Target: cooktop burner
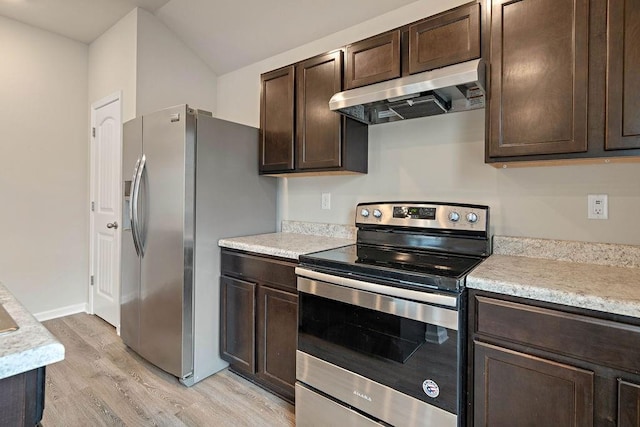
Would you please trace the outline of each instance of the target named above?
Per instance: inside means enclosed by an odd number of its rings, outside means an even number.
[[[412,289],[432,288],[446,291],[459,292],[464,288],[466,275],[491,253],[491,240],[489,234],[489,210],[487,206],[447,203],[423,202],[379,202],[375,203],[361,203],[356,207],[357,244],[301,256],[300,263],[305,267],[339,276],[365,279],[374,282]]]
[[[463,287],[465,275],[482,261],[482,257],[459,256],[434,252],[402,250],[356,244],[300,256],[300,264],[316,267],[316,269],[347,277],[360,276],[398,286],[412,289],[429,288],[456,291]]]

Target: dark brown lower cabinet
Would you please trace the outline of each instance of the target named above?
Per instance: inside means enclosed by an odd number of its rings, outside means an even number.
[[[467,426],[484,427],[518,426],[599,427],[640,427],[640,329],[640,319],[481,291],[471,290],[469,294],[469,414]]]
[[[296,372],[295,367],[295,355],[297,343],[296,339],[297,333],[297,295],[265,286],[261,286],[258,291],[258,308],[257,312],[258,334],[258,361],[257,376],[282,394],[293,396]]]
[[[0,381],[0,426],[7,427],[32,427],[38,425],[42,419],[44,407],[45,371],[45,367],[41,367],[30,371],[5,378]]]
[[[220,280],[221,284],[221,310],[222,314],[221,323],[221,351],[227,361],[234,364],[235,368],[249,374],[255,372],[255,292],[256,284],[228,277],[223,275]]]
[[[510,427],[516,425],[575,427],[593,425],[593,410],[592,406],[594,379],[593,373],[582,369],[480,342],[475,344],[475,396],[476,408],[474,416],[476,426]]]
[[[229,362],[231,370],[239,374],[291,402],[294,402],[295,368],[295,355],[297,344],[297,294],[295,270],[296,263],[283,259],[224,249],[221,253],[221,350],[222,358]]]
[[[636,427],[640,426],[640,385],[631,383],[619,379],[618,388],[618,427]]]

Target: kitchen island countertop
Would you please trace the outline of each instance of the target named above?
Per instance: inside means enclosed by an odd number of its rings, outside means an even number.
[[[638,268],[640,248],[635,246],[556,241],[537,239],[523,239],[494,237],[494,253],[467,276],[466,287],[547,302],[633,317],[640,318],[640,268]]]
[[[45,327],[30,314],[2,283],[0,283],[0,303],[19,327],[17,330],[0,334],[0,379],[26,372],[64,359],[65,348]]]

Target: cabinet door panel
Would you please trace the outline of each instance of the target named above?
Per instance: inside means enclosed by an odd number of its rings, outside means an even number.
[[[475,350],[474,373],[474,425],[478,427],[487,426],[495,427],[521,425],[580,427],[593,426],[593,398],[594,376],[592,372],[476,341],[474,345]]]
[[[307,60],[297,65],[297,135],[296,139],[297,161],[297,168],[302,170],[309,169],[340,167],[342,163],[341,117],[339,113],[334,112],[329,109],[329,100],[336,93],[342,90],[342,51],[337,51]]]
[[[346,68],[345,85],[346,89],[350,89],[379,82],[390,79],[400,77],[400,30],[396,30],[349,45],[345,49],[346,53],[345,70]]]
[[[260,127],[259,172],[282,171],[293,170],[294,166],[294,92],[295,70],[294,65],[261,75],[261,106]]]
[[[294,399],[295,371],[295,355],[297,344],[297,295],[260,285],[258,292],[258,342],[258,376],[274,386],[290,399]]]
[[[409,73],[413,74],[481,57],[480,56],[480,4],[474,4],[455,9],[417,23],[410,26],[409,31]]]
[[[608,36],[607,105],[607,120],[606,149],[619,149],[640,148],[640,2],[633,0],[609,0],[608,26],[609,30]]]
[[[618,384],[618,427],[640,427],[640,385],[633,384],[619,379]]]
[[[229,362],[235,368],[250,373],[255,373],[255,292],[256,284],[231,278],[222,275],[220,279],[221,285],[221,350],[223,358]]]
[[[491,16],[489,49],[490,53],[489,136],[489,157],[580,152],[587,150],[588,53],[589,0],[526,0],[506,1],[493,1]]]

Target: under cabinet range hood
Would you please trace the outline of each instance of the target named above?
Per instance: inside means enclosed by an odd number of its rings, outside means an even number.
[[[336,93],[329,101],[330,109],[367,124],[375,124],[407,119],[481,108],[485,106],[485,92],[484,88],[485,70],[484,63],[481,58],[437,69]]]

